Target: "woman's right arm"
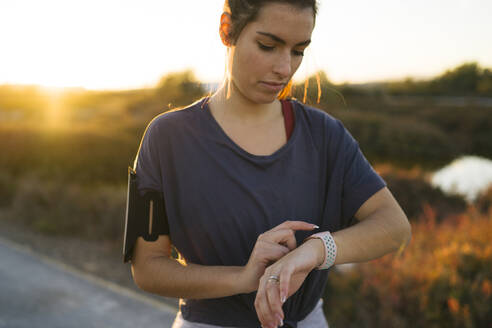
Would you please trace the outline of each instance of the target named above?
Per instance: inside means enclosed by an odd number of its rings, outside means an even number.
[[[237,266],[224,267],[218,266],[206,266],[181,263],[170,257],[171,245],[169,236],[165,235],[161,235],[156,242],[148,242],[139,237],[136,243],[132,264],[132,275],[137,286],[143,290],[151,293],[169,297],[184,298],[213,298],[226,296],[241,293],[240,284],[238,283],[241,270],[241,267]]]
[[[138,287],[148,292],[168,297],[197,299],[206,298],[216,298],[229,296],[242,293],[248,293],[257,290],[259,281],[266,267],[273,262],[281,258],[291,250],[297,248],[294,234],[295,230],[311,230],[317,227],[312,224],[300,221],[287,221],[262,234],[258,238],[249,260],[246,266],[208,266],[189,263],[183,263],[170,257],[171,253],[171,244],[169,236],[165,235],[159,236],[158,241],[148,242],[139,237],[136,243],[132,263],[132,273],[134,280]]]

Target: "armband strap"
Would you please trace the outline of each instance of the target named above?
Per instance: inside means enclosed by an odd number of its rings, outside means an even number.
[[[169,229],[163,193],[151,190],[147,191],[141,196],[137,188],[137,176],[135,170],[128,166],[128,179],[127,198],[124,235],[123,250],[123,259],[125,263],[131,260],[135,243],[140,235],[145,241],[156,241],[159,235],[169,235]]]

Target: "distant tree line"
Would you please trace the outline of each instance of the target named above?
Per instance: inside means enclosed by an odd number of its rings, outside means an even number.
[[[25,120],[33,124],[33,129],[44,126],[42,118],[53,104],[53,98],[34,87],[0,86],[0,136],[3,141],[0,146],[10,154],[0,159],[0,167],[11,169],[20,174],[33,168],[46,168],[50,171],[70,172],[71,176],[82,175],[84,180],[97,176],[108,181],[119,181],[126,176],[123,172],[114,172],[114,158],[121,158],[120,162],[132,163],[140,139],[146,126],[152,118],[168,110],[189,104],[208,93],[206,85],[199,82],[190,70],[165,75],[154,88],[115,91],[70,90],[56,98],[65,115],[59,125],[68,131],[61,141],[54,131],[46,137],[38,137],[41,132],[24,128],[21,123]],[[374,163],[390,163],[397,166],[410,167],[417,165],[430,169],[441,167],[455,158],[465,154],[492,158],[492,107],[477,107],[469,106],[455,107],[437,106],[430,101],[402,106],[389,103],[382,98],[381,86],[365,87],[332,84],[324,72],[320,72],[303,83],[294,85],[294,96],[340,119],[359,142],[367,158]],[[439,85],[447,85],[447,90],[459,90],[457,85],[466,86],[474,85],[467,76],[479,76],[482,82],[474,84],[483,88],[485,77],[490,75],[490,70],[481,69],[475,64],[465,64],[447,72],[432,80],[436,91]],[[23,107],[27,113],[20,119],[12,120],[5,114],[22,112]],[[87,165],[86,158],[90,158],[98,165]],[[74,149],[79,149],[75,155],[70,152]],[[417,92],[409,88],[404,92]],[[3,126],[3,122],[14,123]],[[89,173],[88,167],[94,168]],[[30,157],[27,162],[24,156]]]
[[[319,71],[311,76],[304,82],[295,85],[293,95],[297,99],[304,100],[309,103],[341,104],[345,102],[345,98],[356,97],[381,97],[386,95],[397,96],[405,95],[410,96],[452,96],[475,97],[492,97],[492,69],[480,67],[476,62],[469,62],[448,70],[436,77],[426,80],[420,80],[410,77],[402,80],[387,82],[379,82],[359,84],[352,84],[346,83],[337,85],[331,82],[323,71]]]
[[[469,63],[465,63],[453,69],[448,70],[439,76],[429,80],[418,81],[412,78],[408,78],[402,81],[384,83],[382,86],[388,94],[397,95],[429,95],[433,96],[437,95],[452,96],[492,96],[492,70],[488,68],[482,68],[474,61]]]
[[[335,84],[330,81],[325,72],[321,71],[308,78],[305,82],[293,85],[293,96],[308,103],[335,104],[346,104],[346,98],[391,95],[450,96],[479,96],[492,97],[492,69],[480,67],[476,62],[469,62],[449,70],[434,78],[427,80],[417,80],[410,77],[400,81],[359,84]],[[63,93],[60,101],[68,118],[83,119],[90,119],[96,116],[109,116],[113,118],[120,115],[122,111],[132,116],[147,119],[149,115],[153,115],[173,108],[185,105],[208,93],[205,85],[197,80],[191,70],[164,75],[154,88],[114,91],[93,91],[81,89],[69,89]],[[35,86],[9,85],[0,85],[0,120],[10,117],[12,113],[20,113],[22,119],[42,119],[45,113],[45,109],[52,105],[52,95],[48,94],[43,88]]]

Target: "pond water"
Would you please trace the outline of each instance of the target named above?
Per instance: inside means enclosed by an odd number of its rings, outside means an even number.
[[[431,184],[441,189],[446,193],[451,194],[457,194],[463,196],[468,202],[472,202],[485,190],[492,185],[492,160],[475,156],[464,156],[457,159],[434,173],[431,179]],[[336,266],[337,271],[346,272],[351,271],[357,264],[355,263],[350,263],[346,264]]]
[[[492,184],[492,160],[475,156],[464,156],[455,160],[446,166],[434,173],[431,180],[432,185],[438,187],[444,191],[445,193],[462,195],[468,202],[472,202]]]

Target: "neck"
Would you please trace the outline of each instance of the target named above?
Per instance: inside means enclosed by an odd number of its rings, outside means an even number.
[[[243,96],[239,90],[234,85],[231,81],[230,92],[230,96],[227,98],[227,83],[225,83],[211,96],[210,101],[211,109],[213,113],[220,116],[225,120],[245,124],[257,125],[270,122],[274,119],[278,118],[278,115],[282,115],[280,102],[276,99],[271,103],[262,104],[253,102],[249,99]]]

